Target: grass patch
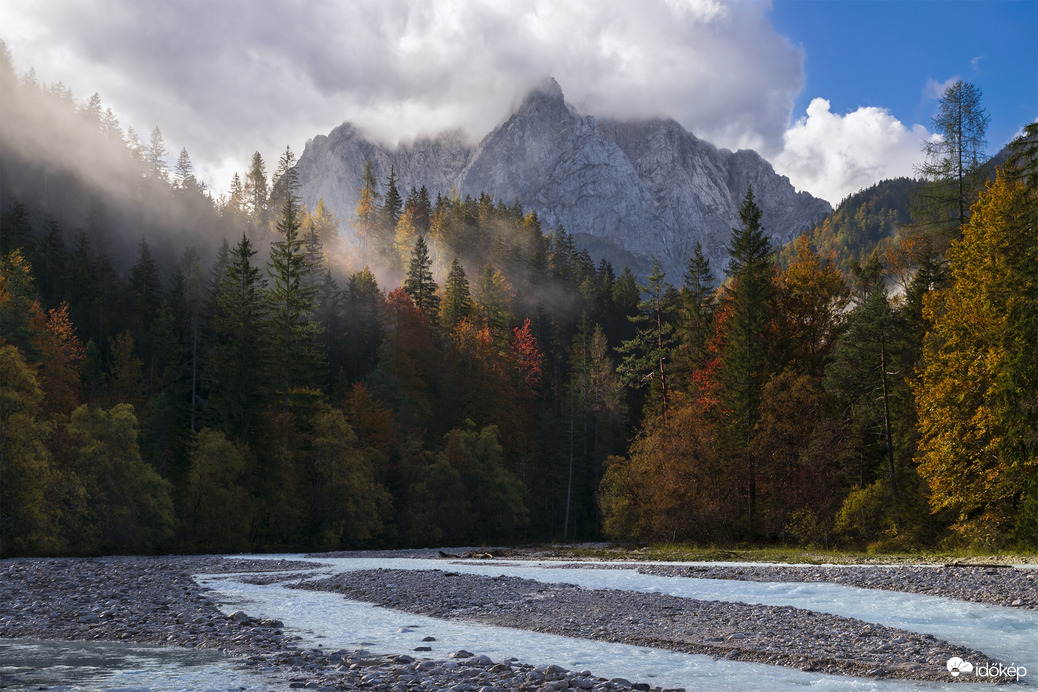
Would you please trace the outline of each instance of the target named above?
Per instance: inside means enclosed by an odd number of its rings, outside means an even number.
[[[798,547],[766,546],[743,546],[733,547],[699,546],[687,544],[613,545],[597,544],[592,546],[553,546],[553,552],[559,557],[572,559],[689,562],[748,562],[822,565],[821,564],[999,564],[1038,563],[1038,556],[1034,553],[1003,553],[995,554],[965,550],[951,551],[883,552],[843,550],[822,550]]]

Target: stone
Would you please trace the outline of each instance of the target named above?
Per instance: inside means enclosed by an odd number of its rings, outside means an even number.
[[[613,121],[579,113],[566,102],[561,87],[551,78],[530,91],[514,112],[473,147],[456,131],[392,147],[372,142],[348,122],[309,141],[297,164],[303,202],[312,210],[320,198],[341,219],[353,218],[364,161],[370,161],[381,185],[394,169],[401,192],[425,185],[432,198],[456,189],[462,196],[489,193],[500,201],[518,200],[525,209],[536,211],[545,233],[560,224],[596,258],[606,258],[618,268],[629,263],[637,273],[646,274],[655,256],[666,271],[679,282],[696,241],[700,241],[717,277],[723,274],[731,228],[738,225],[738,209],[750,185],[763,214],[762,225],[776,246],[784,244],[831,212],[829,203],[797,190],[756,152],[745,150],[731,152],[699,139],[672,119]]]

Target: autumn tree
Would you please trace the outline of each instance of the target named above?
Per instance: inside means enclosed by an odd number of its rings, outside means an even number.
[[[1018,255],[1034,258],[1033,234],[1021,233],[1024,209],[1035,201],[1021,196],[1019,186],[1000,174],[974,206],[961,241],[954,241],[949,251],[950,287],[930,295],[923,307],[933,326],[925,337],[923,349],[924,366],[916,390],[919,419],[919,471],[930,485],[933,509],[948,509],[955,514],[955,529],[970,542],[998,546],[1014,531],[1023,498],[1033,491],[1038,465],[1038,458],[1008,434],[1006,409],[1030,394],[1006,388],[1002,375],[1017,358],[1035,360],[1034,334],[1010,332],[1010,318],[1022,301],[1033,299],[1027,276],[1019,273]],[[1037,535],[1032,532],[1024,532],[1032,546]],[[1033,529],[1034,518],[1027,519]]]
[[[53,425],[43,418],[44,394],[23,354],[13,345],[0,343],[0,476],[4,480],[0,485],[0,549],[6,556],[12,553],[30,554],[49,553],[64,547],[60,539],[59,508],[48,497],[51,486],[58,481],[50,453],[45,443],[53,434]]]
[[[219,431],[205,428],[195,436],[190,455],[190,467],[182,522],[184,538],[199,550],[222,552],[248,550],[251,513],[251,500],[246,484],[246,462],[239,448]]]
[[[844,312],[849,300],[849,292],[841,274],[830,257],[824,259],[812,250],[806,235],[802,235],[793,241],[795,254],[788,268],[778,277],[777,288],[778,304],[783,323],[781,338],[786,352],[781,354],[782,361],[814,377],[821,377],[825,366],[837,346],[842,329]]]

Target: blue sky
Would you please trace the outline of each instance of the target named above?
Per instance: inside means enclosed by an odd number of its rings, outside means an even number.
[[[979,86],[991,119],[987,136],[992,154],[1011,140],[1022,126],[1038,117],[1038,0],[775,0],[771,15],[775,29],[805,50],[805,84],[793,112],[802,115],[813,97],[828,98],[833,112],[846,113],[865,105],[886,108],[902,122],[929,125],[937,103],[927,85],[942,84],[956,77]]]
[[[797,186],[833,203],[884,178],[914,174],[943,85],[958,77],[978,85],[991,120],[988,137],[992,154],[1038,114],[1038,0],[239,0],[0,0],[0,38],[8,44],[19,72],[33,66],[42,82],[64,82],[82,102],[96,91],[123,123],[145,136],[159,125],[171,152],[187,149],[201,178],[217,193],[226,191],[233,172],[245,170],[254,151],[275,162],[287,144],[300,154],[307,140],[348,120],[379,140],[391,143],[458,128],[476,140],[504,119],[528,88],[553,75],[576,110],[601,117],[672,117],[696,135],[727,149],[754,148]]]

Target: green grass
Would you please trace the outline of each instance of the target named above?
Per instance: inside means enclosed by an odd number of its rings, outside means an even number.
[[[561,557],[577,559],[630,560],[689,562],[741,562],[819,564],[991,564],[1038,563],[1038,556],[1034,553],[1001,553],[995,554],[972,551],[871,552],[844,550],[823,550],[795,547],[722,547],[681,544],[655,544],[644,546],[618,545],[604,547],[554,546],[554,551]]]

